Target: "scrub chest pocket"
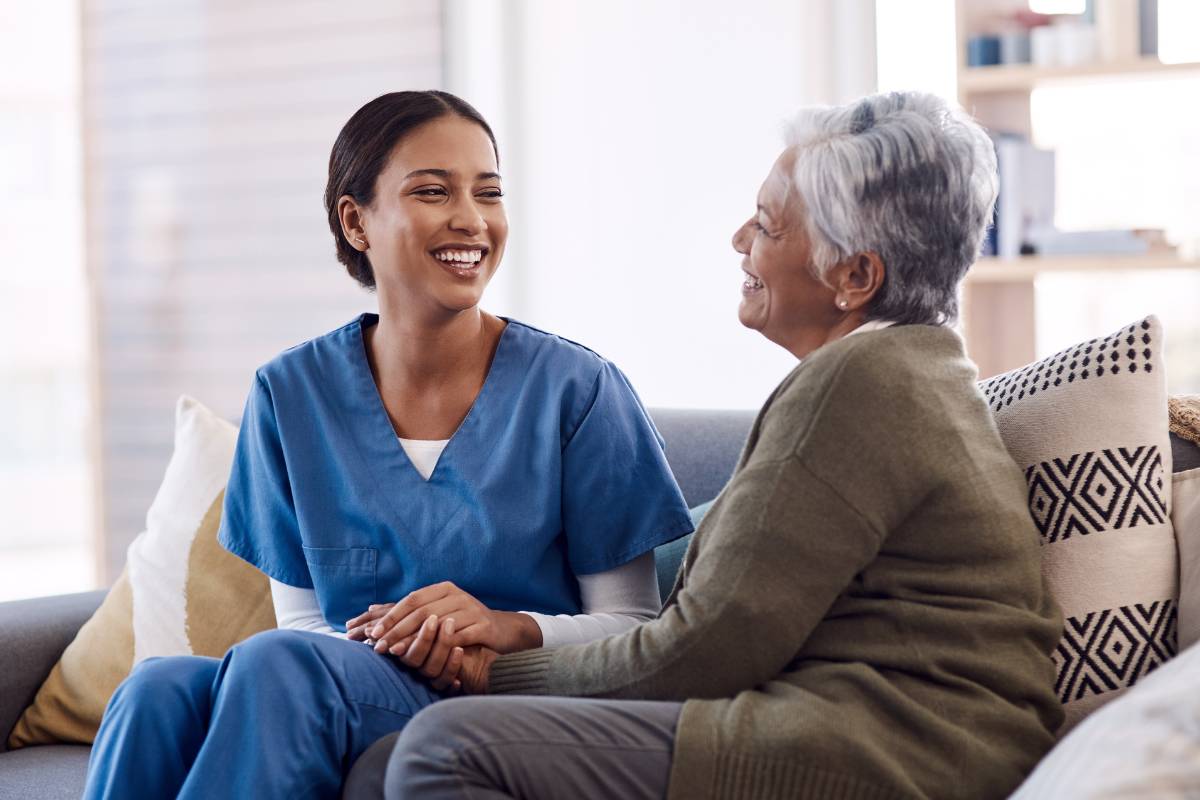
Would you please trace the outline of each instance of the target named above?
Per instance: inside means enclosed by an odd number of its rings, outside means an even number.
[[[365,612],[369,605],[377,602],[377,582],[376,577],[377,549],[368,547],[302,547],[317,597],[321,600],[322,611],[328,623],[336,629],[344,631],[344,621]]]

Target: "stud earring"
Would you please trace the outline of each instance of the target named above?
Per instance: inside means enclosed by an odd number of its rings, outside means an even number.
[[[846,309],[848,305],[848,301],[844,299],[837,300],[837,306],[841,309]]]
[[[355,237],[355,241],[356,241],[364,245],[366,245],[366,240],[361,237]]]

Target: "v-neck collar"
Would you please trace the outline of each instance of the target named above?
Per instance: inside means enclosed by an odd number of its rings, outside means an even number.
[[[379,441],[388,442],[395,459],[403,462],[407,473],[423,485],[435,483],[445,464],[452,459],[458,440],[469,437],[471,431],[478,427],[481,407],[485,409],[498,375],[503,370],[498,368],[507,357],[509,331],[514,327],[508,318],[500,317],[505,323],[482,385],[463,419],[449,439],[428,479],[424,478],[401,446],[371,371],[365,340],[365,329],[378,323],[378,314],[363,313],[352,327],[352,352],[350,356],[359,377],[360,388],[374,418],[368,427],[371,438],[380,437]]]

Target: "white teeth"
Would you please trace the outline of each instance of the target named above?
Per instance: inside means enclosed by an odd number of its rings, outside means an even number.
[[[480,261],[482,257],[482,250],[458,251],[445,250],[434,253],[435,258],[447,262],[457,262],[476,263]]]
[[[761,280],[747,273],[743,285],[744,288],[752,290],[762,288],[763,284]]]

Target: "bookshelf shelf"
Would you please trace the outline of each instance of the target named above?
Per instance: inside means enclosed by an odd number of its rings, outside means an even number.
[[[1128,256],[1088,255],[1052,257],[1027,256],[1013,259],[983,258],[970,269],[966,280],[968,284],[996,284],[1029,282],[1041,275],[1059,273],[1138,272],[1157,270],[1200,270],[1200,260],[1187,260],[1168,254],[1145,254]]]
[[[968,96],[1012,92],[1026,92],[1040,85],[1064,82],[1077,82],[1096,79],[1121,78],[1156,77],[1200,71],[1200,61],[1175,64],[1164,64],[1154,56],[1121,62],[1088,64],[1076,67],[1040,67],[1028,64],[975,67],[963,68],[959,74],[959,96]]]
[[[1097,51],[1112,59],[1073,67],[1052,67],[1023,64],[971,67],[967,66],[967,41],[976,34],[996,34],[996,20],[1028,8],[1028,0],[955,0],[958,102],[989,131],[1003,132],[1016,139],[1033,140],[1030,94],[1038,87],[1052,85],[1073,86],[1101,80],[1132,80],[1200,74],[1200,62],[1165,64],[1156,56],[1141,56],[1139,0],[1095,0]],[[979,366],[981,378],[992,376],[1033,361],[1036,355],[1035,279],[1045,274],[1087,274],[1173,270],[1200,270],[1200,260],[1183,259],[1168,253],[1154,252],[1140,255],[1103,254],[1057,257],[984,258],[970,270],[963,288],[962,318],[968,353]],[[1108,25],[1100,16],[1110,14]]]

